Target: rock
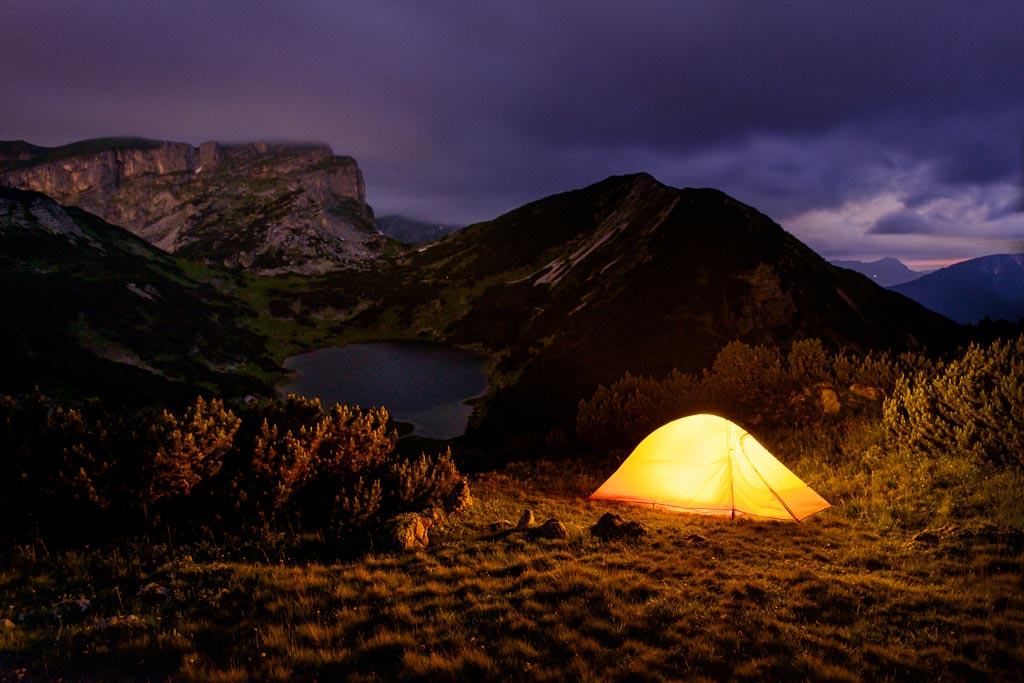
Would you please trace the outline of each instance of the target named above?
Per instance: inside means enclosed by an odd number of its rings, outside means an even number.
[[[567,529],[563,523],[556,519],[549,519],[542,525],[535,529],[531,529],[531,535],[541,538],[550,539],[566,539],[568,535]]]
[[[7,630],[8,629],[12,629],[16,628],[16,624],[12,620],[8,618],[3,618],[5,619],[0,620],[0,628]]]
[[[426,548],[429,544],[428,530],[432,524],[431,520],[415,513],[406,513],[397,516],[388,521],[385,526],[381,540],[381,549],[396,551],[406,551]]]
[[[647,535],[647,528],[635,521],[627,522],[617,515],[606,512],[590,530],[591,534],[603,540],[615,540],[625,538],[635,539]]]
[[[702,545],[708,543],[708,539],[700,534],[691,534],[682,539],[691,544],[698,545]]]
[[[839,413],[841,406],[837,394],[833,389],[821,389],[821,395],[820,395],[822,409],[825,414],[833,415]]]
[[[523,513],[516,527],[519,530],[523,530],[532,526],[535,522],[534,514],[532,510],[528,509],[523,512]]]
[[[849,389],[852,394],[871,401],[877,401],[882,399],[883,395],[881,390],[875,387],[856,383],[851,385]]]
[[[464,478],[456,483],[452,490],[447,497],[444,504],[445,512],[449,515],[453,515],[461,513],[471,506],[473,501],[468,483]]]

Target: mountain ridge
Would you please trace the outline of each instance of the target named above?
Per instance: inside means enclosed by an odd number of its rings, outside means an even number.
[[[991,255],[960,262],[908,282],[890,287],[894,291],[898,292],[962,324],[976,323],[985,318],[1015,322],[1024,318],[1024,253]]]
[[[874,261],[866,262],[851,260],[829,260],[832,265],[856,271],[868,277],[881,286],[888,287],[910,281],[925,274],[910,269],[898,259],[891,257],[885,257]]]
[[[380,232],[403,243],[416,244],[424,244],[433,242],[461,229],[463,225],[445,224],[420,220],[397,214],[390,214],[376,217],[376,225]]]

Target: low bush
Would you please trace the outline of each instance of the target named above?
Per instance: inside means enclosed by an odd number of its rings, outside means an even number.
[[[878,353],[860,357],[845,352],[829,353],[818,339],[795,341],[786,354],[776,347],[750,345],[737,341],[724,346],[712,366],[699,377],[674,371],[663,379],[627,375],[609,387],[600,386],[591,398],[580,402],[577,417],[577,433],[582,443],[595,450],[611,452],[630,450],[651,431],[671,420],[698,412],[719,414],[745,426],[765,426],[772,429],[793,428],[845,418],[863,413],[878,414],[882,397],[890,394],[904,368],[929,365],[911,353],[895,359]],[[834,397],[833,409],[828,409],[826,396]]]
[[[884,420],[889,436],[896,448],[913,457],[923,460],[948,459],[965,459],[974,463],[1004,466],[1020,469],[1024,466],[1024,433],[1020,428],[1024,423],[1024,339],[1023,335],[1014,340],[999,340],[986,347],[971,345],[963,354],[935,372],[904,375],[898,382],[892,396],[885,404]]]
[[[86,542],[106,536],[143,532],[165,524],[181,532],[215,527],[229,533],[288,529],[315,531],[325,538],[350,542],[364,536],[388,516],[440,505],[460,478],[449,453],[407,459],[394,452],[397,438],[385,409],[362,410],[341,405],[324,411],[318,401],[291,396],[281,401],[269,400],[229,407],[219,400],[198,399],[180,414],[143,408],[130,413],[108,411],[98,402],[75,407],[59,406],[38,393],[18,399],[0,396],[0,515],[4,520],[0,537],[12,540],[48,539]]]

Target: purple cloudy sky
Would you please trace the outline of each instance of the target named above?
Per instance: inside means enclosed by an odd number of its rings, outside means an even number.
[[[871,259],[889,255],[918,263],[1024,250],[1024,1],[753,2],[664,0],[521,0],[517,2],[345,0],[243,1],[6,0],[0,13],[0,139],[24,139],[47,147],[96,136],[134,135],[183,141],[316,140],[355,157],[364,170],[370,202],[379,214],[396,212],[441,222],[486,220],[533,199],[595,182],[609,175],[646,170],[670,186],[714,186],[763,211],[826,257]]]

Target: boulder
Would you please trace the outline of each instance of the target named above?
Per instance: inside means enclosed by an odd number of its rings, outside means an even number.
[[[850,386],[849,390],[852,394],[870,401],[880,401],[884,396],[881,390],[876,387],[855,383]]]
[[[406,513],[394,517],[386,523],[379,544],[382,549],[396,551],[406,551],[426,548],[429,544],[428,530],[432,524],[432,520],[415,513]]]
[[[541,538],[550,539],[566,539],[568,535],[567,529],[561,521],[551,518],[539,527],[531,530],[531,535]]]
[[[625,538],[635,539],[647,535],[647,528],[635,521],[627,522],[617,515],[606,512],[590,530],[591,534],[603,540],[615,540]]]

